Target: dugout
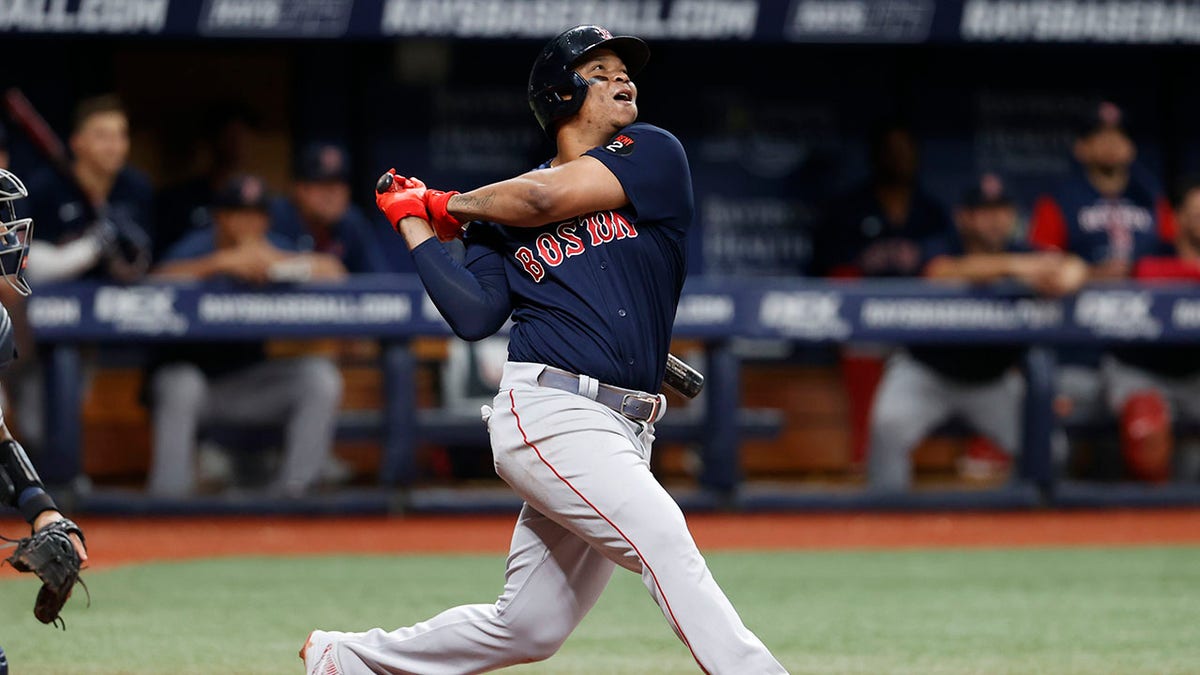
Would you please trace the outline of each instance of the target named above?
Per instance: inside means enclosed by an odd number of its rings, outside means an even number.
[[[1111,98],[1125,107],[1144,170],[1165,185],[1200,166],[1200,96],[1191,85],[1196,36],[1183,14],[1167,28],[1108,35],[1097,30],[1046,38],[1002,16],[979,18],[992,4],[943,2],[909,6],[889,16],[886,2],[846,3],[818,2],[702,2],[716,17],[720,5],[756,13],[751,26],[730,18],[688,23],[675,3],[631,3],[644,20],[658,6],[658,22],[647,22],[653,64],[639,80],[641,117],[674,131],[689,150],[697,196],[698,234],[691,241],[694,274],[739,277],[807,276],[811,263],[811,229],[826,200],[859,180],[865,171],[866,136],[875,120],[896,116],[910,122],[920,143],[922,184],[950,202],[974,173],[991,169],[1007,176],[1026,214],[1035,197],[1069,171],[1070,117],[1078,103],[1096,95]],[[89,94],[115,90],[132,111],[134,164],[163,186],[200,167],[206,159],[194,143],[204,112],[211,104],[238,98],[261,117],[253,168],[277,190],[286,189],[292,152],[304,138],[337,138],[350,146],[359,205],[373,214],[369,187],[379,172],[395,164],[437,186],[467,188],[511,175],[541,160],[548,147],[528,112],[522,90],[529,63],[544,38],[521,33],[499,36],[464,25],[407,27],[394,14],[399,3],[383,3],[379,17],[363,2],[328,3],[345,10],[342,33],[312,33],[303,22],[287,24],[289,2],[276,24],[217,30],[212,5],[168,3],[160,27],[90,31],[83,20],[39,23],[13,9],[0,22],[0,54],[17,66],[0,75],[0,86],[20,86],[58,130],[66,130],[74,101]],[[746,477],[853,484],[848,415],[831,349],[774,343],[747,343],[744,404],[784,409],[787,421],[776,439],[747,441],[742,459]],[[145,418],[133,401],[119,403],[138,378],[134,362],[100,374],[86,410],[85,456],[98,480],[136,480],[139,452],[116,452],[113,444],[143,437]],[[952,435],[927,445],[919,461],[930,481],[953,480],[962,442]],[[380,384],[359,362],[347,362],[350,409],[376,407]],[[437,366],[446,356],[444,342],[420,343],[424,404],[437,405]],[[686,449],[662,452],[663,475],[686,481],[694,470]],[[375,458],[369,439],[358,438],[342,449],[366,475]],[[12,163],[18,173],[39,164],[39,158],[13,134]],[[428,475],[454,478],[432,458]],[[77,16],[79,3],[65,3],[65,16]],[[852,6],[867,8],[856,24],[850,15]]]

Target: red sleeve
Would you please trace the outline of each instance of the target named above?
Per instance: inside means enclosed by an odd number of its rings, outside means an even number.
[[[1200,265],[1195,262],[1172,257],[1146,257],[1137,261],[1133,271],[1133,277],[1139,279],[1171,279],[1200,280]]]
[[[1030,243],[1040,248],[1049,248],[1061,250],[1065,250],[1067,243],[1067,224],[1061,209],[1051,196],[1042,196],[1035,204],[1032,215],[1029,238]]]
[[[851,264],[835,265],[825,276],[829,278],[852,279],[862,278],[864,276],[861,270],[858,266]]]
[[[1160,197],[1157,202],[1156,206],[1158,225],[1158,232],[1161,239],[1166,242],[1171,243],[1175,242],[1178,229],[1173,210],[1169,202],[1166,198]]]

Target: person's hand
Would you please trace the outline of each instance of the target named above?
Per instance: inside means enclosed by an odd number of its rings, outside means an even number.
[[[430,222],[439,240],[443,242],[450,241],[462,236],[464,223],[449,212],[447,207],[449,199],[460,192],[455,191],[445,191],[430,189],[425,192],[425,200]]]
[[[1132,265],[1128,260],[1120,259],[1109,259],[1094,265],[1090,268],[1089,273],[1090,279],[1099,281],[1108,280],[1120,280],[1128,278],[1132,270]]]
[[[415,178],[408,178],[396,175],[392,168],[385,176],[391,175],[391,183],[385,190],[376,192],[376,203],[394,229],[399,233],[398,224],[404,217],[417,217],[425,220],[429,219],[425,201],[426,187],[422,182]],[[383,184],[385,178],[381,177],[379,184]]]
[[[1049,268],[1042,272],[1040,284],[1036,286],[1042,294],[1054,297],[1060,297],[1077,292],[1088,281],[1088,267],[1077,256],[1062,254],[1057,257]]]
[[[33,525],[33,531],[36,532],[49,525],[54,522],[64,520],[64,516],[58,510],[47,510],[40,513],[35,519]],[[85,546],[77,534],[71,533],[69,537],[81,561],[87,561],[88,557]]]
[[[1063,254],[1053,251],[1039,252],[1013,255],[1011,259],[1012,275],[1035,291],[1038,295],[1056,297],[1073,291],[1061,276],[1061,268],[1065,259]]]
[[[262,284],[271,281],[272,268],[285,259],[289,255],[265,242],[243,243],[235,247],[223,250],[218,256],[217,261],[221,273],[249,283]]]

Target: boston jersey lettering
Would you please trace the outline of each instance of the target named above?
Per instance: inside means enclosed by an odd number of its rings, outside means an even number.
[[[588,251],[576,230],[586,231],[591,247],[597,247],[612,241],[637,237],[638,233],[633,223],[616,211],[594,213],[558,224],[553,231],[540,234],[536,237],[534,251],[527,246],[519,247],[513,254],[517,261],[536,283],[545,277],[545,266],[557,267],[567,259]]]

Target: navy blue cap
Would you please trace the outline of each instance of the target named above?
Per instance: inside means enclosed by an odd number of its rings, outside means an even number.
[[[960,204],[966,208],[973,208],[1011,206],[1015,203],[1002,180],[997,174],[988,172],[981,175],[976,182],[965,191]]]
[[[350,178],[348,153],[342,145],[336,143],[322,142],[311,142],[304,145],[296,157],[296,163],[294,169],[295,180],[308,182],[331,181],[348,182]]]
[[[265,183],[259,176],[245,174],[232,177],[222,186],[215,196],[213,207],[219,209],[249,209],[266,211],[269,207],[269,193]]]
[[[1126,132],[1124,111],[1112,101],[1103,100],[1093,102],[1087,105],[1078,118],[1076,132],[1078,137],[1084,138],[1105,129],[1111,128]]]

